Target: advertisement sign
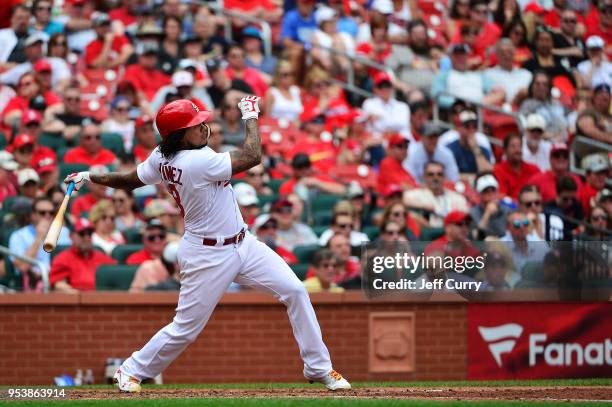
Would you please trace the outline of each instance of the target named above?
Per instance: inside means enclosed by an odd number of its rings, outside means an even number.
[[[591,304],[569,303],[502,303],[498,304],[468,304],[468,380],[511,379],[576,378],[585,377],[612,377],[612,303],[595,303]]]

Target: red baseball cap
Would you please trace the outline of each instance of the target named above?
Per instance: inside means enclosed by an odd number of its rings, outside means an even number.
[[[35,163],[34,168],[39,175],[41,175],[44,173],[53,171],[57,168],[57,164],[56,160],[53,156],[49,154],[41,158]]]
[[[51,64],[47,61],[43,59],[41,59],[35,63],[33,67],[36,72],[51,72],[52,68]]]
[[[85,230],[89,230],[93,231],[94,230],[94,226],[93,225],[88,219],[84,218],[79,218],[75,223],[74,227],[74,231],[78,233],[83,231]]]
[[[550,153],[551,155],[559,151],[562,151],[569,152],[569,148],[566,143],[561,142],[557,142],[552,145]]]
[[[38,111],[30,109],[28,109],[23,112],[21,119],[21,123],[22,125],[26,125],[30,123],[41,123],[42,119],[42,115]]]
[[[315,108],[308,108],[304,110],[300,116],[300,120],[302,123],[306,123],[314,120],[320,117],[324,117],[324,116],[323,112],[317,107],[313,107]]]
[[[384,189],[383,194],[385,198],[391,197],[390,196],[398,193],[402,193],[402,188],[397,184],[388,184]]]
[[[280,199],[273,204],[271,208],[271,212],[274,212],[282,208],[287,207],[293,207],[293,206],[292,202],[286,199]]]
[[[137,129],[147,124],[151,124],[153,122],[151,117],[147,115],[144,115],[140,117],[135,121],[135,128]]]
[[[174,131],[191,127],[210,121],[213,118],[211,112],[205,110],[201,111],[194,103],[186,99],[181,99],[169,103],[162,107],[157,114],[155,121],[158,130],[163,140]]]
[[[28,134],[23,133],[16,136],[12,143],[13,148],[18,149],[26,145],[34,145],[34,141],[32,137]]]
[[[402,135],[395,133],[397,134],[393,134],[388,140],[389,146],[393,146],[402,144],[408,142],[408,140],[404,137]]]
[[[543,8],[535,2],[534,2],[527,4],[523,12],[524,13],[530,12],[541,15],[546,13],[544,12],[546,12],[544,8]]]
[[[444,220],[444,225],[446,226],[450,224],[456,224],[462,222],[467,219],[471,219],[470,215],[466,212],[456,210],[449,213],[448,213]]]
[[[384,82],[388,82],[391,83],[391,79],[390,75],[385,72],[378,72],[374,77],[373,81],[375,86],[379,86],[380,84]]]

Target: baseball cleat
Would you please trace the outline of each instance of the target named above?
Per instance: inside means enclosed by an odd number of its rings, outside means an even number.
[[[309,383],[319,382],[326,386],[326,388],[332,391],[343,390],[350,390],[351,386],[349,382],[345,379],[339,373],[332,369],[329,373],[321,378],[315,379],[309,379]]]
[[[122,372],[121,369],[118,369],[114,376],[114,382],[118,387],[121,392],[136,393],[140,392],[141,390],[140,380],[132,376],[130,376]]]

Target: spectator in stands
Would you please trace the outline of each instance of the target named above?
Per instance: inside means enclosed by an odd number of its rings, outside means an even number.
[[[283,247],[288,250],[292,251],[296,246],[311,245],[319,243],[317,237],[310,227],[295,220],[292,214],[293,204],[285,198],[277,201],[272,205],[271,212],[273,218],[278,222],[277,241],[278,245]]]
[[[402,232],[400,224],[392,220],[388,220],[383,223],[380,229],[379,241],[385,242],[387,243],[407,240],[406,235]]]
[[[50,265],[50,254],[43,250],[42,245],[54,215],[55,215],[53,203],[47,197],[41,197],[34,200],[30,210],[30,223],[16,230],[10,235],[9,242],[9,248],[12,253],[38,260],[48,268]],[[40,277],[41,270],[36,267],[13,257],[12,262],[16,269],[22,274],[24,291],[42,288]],[[60,231],[57,245],[67,245],[71,244],[71,239],[67,228],[64,225]]]
[[[332,53],[327,49],[332,48],[345,53],[354,51],[354,40],[350,35],[338,31],[337,26],[337,15],[335,10],[330,7],[321,4],[316,10],[314,15],[318,28],[312,33],[310,42],[312,46],[311,55],[314,63],[318,64],[330,73],[346,72],[350,61],[340,54]]]
[[[517,134],[510,134],[504,140],[504,151],[505,159],[495,165],[493,172],[499,184],[499,191],[502,197],[510,197],[515,201],[522,186],[527,183],[528,179],[535,175],[540,173],[539,168],[535,165],[524,162],[522,156],[522,138]]]
[[[498,2],[497,6],[493,14],[493,20],[494,22],[500,30],[500,32],[504,32],[515,22],[521,20],[521,10],[520,6],[516,0],[506,0]]]
[[[579,225],[577,222],[571,221],[574,219],[579,221],[584,218],[584,213],[583,208],[578,199],[578,187],[574,179],[569,176],[563,176],[557,179],[556,186],[556,198],[552,201],[546,202],[544,208],[544,212],[551,215],[556,215],[562,219],[564,224],[564,240],[572,240],[574,231]]]
[[[389,201],[384,208],[381,221],[380,220],[381,227],[381,231],[384,230],[385,226],[388,222],[394,222],[398,225],[401,236],[403,236],[403,240],[408,240],[412,241],[417,240],[420,230],[414,218],[407,210],[407,209],[401,201],[401,195],[398,201]]]
[[[304,282],[304,286],[309,293],[326,292],[340,293],[345,290],[334,282],[336,280],[338,272],[338,264],[339,262],[336,255],[330,249],[321,249],[315,254],[313,262],[314,268],[314,276],[307,278]]]
[[[176,68],[181,57],[181,46],[180,41],[183,23],[179,18],[173,16],[169,16],[163,19],[162,28],[163,38],[161,39],[159,54],[160,61],[164,61],[161,66],[167,65],[167,72],[173,72]]]
[[[427,121],[430,119],[430,103],[426,100],[409,103],[409,106],[411,114],[410,119],[410,123],[411,127],[410,130],[413,137],[416,141],[419,141],[421,137],[419,132]]]
[[[46,158],[51,158],[56,161],[56,156],[52,149],[45,146],[38,144],[38,141],[36,132],[31,132],[31,134],[23,133],[17,135],[14,139],[10,146],[7,147],[7,151],[13,153],[15,160],[20,164],[20,168],[29,167],[34,167],[42,160]],[[33,115],[28,114],[24,115],[25,120],[36,120],[41,116],[37,112],[29,111]]]
[[[410,109],[406,103],[398,101],[393,95],[393,86],[389,74],[382,72],[378,72],[374,77],[374,97],[365,100],[362,107],[364,114],[368,116],[370,125],[370,131],[383,134],[394,133],[400,133],[404,138],[413,139],[410,130]]]
[[[79,140],[79,146],[71,149],[64,155],[64,163],[83,164],[91,166],[98,165],[113,165],[117,163],[117,159],[111,151],[103,147],[101,143],[101,136],[100,127],[92,122],[83,126]]]
[[[12,177],[14,177],[14,171],[16,171],[19,165],[14,159],[13,155],[7,151],[1,149],[0,154],[0,202],[4,202],[5,198],[11,197],[17,195],[17,190],[14,185],[12,181]]]
[[[267,177],[265,168],[262,163],[246,171],[246,176],[244,180],[247,183],[255,189],[257,195],[264,195],[266,196],[273,195],[273,190],[264,183]]]
[[[90,291],[95,290],[95,274],[98,266],[117,263],[116,261],[105,254],[94,249],[92,241],[93,226],[87,219],[79,218],[76,223],[74,230],[70,235],[72,242],[72,246],[68,249],[63,251],[54,258],[51,266],[49,279],[51,284],[55,291],[66,293],[75,293],[79,291]]]
[[[459,29],[464,25],[468,24],[470,17],[470,0],[453,0],[450,8],[449,17],[447,21],[447,33],[446,37],[452,38]]]
[[[143,247],[142,249],[129,255],[125,261],[125,264],[132,265],[141,265],[146,261],[158,259],[161,257],[167,242],[166,237],[166,228],[158,219],[152,219],[145,226],[142,237]]]
[[[543,21],[544,25],[552,29],[557,30],[560,28],[563,30],[563,21],[565,14],[570,8],[568,0],[552,0],[552,8],[547,7],[548,10],[544,16],[544,20]],[[584,32],[584,28],[581,18],[580,22],[573,23],[575,24],[579,24],[580,28],[580,32]]]
[[[220,153],[233,150],[237,148],[236,146],[228,145],[224,145],[224,137],[223,128],[219,120],[215,119],[207,123],[210,129],[210,136],[208,140],[208,145],[214,152]]]
[[[41,130],[42,115],[37,110],[29,109],[23,113],[20,121],[20,125],[19,132],[29,135],[33,139],[34,143],[37,143]],[[52,150],[48,150],[51,154],[56,155]]]
[[[247,66],[255,69],[261,73],[268,82],[269,82],[276,69],[277,61],[276,57],[269,55],[265,55],[263,51],[263,39],[261,31],[254,27],[246,27],[242,32],[242,44],[246,55],[245,58],[245,62]]]
[[[348,238],[351,246],[359,246],[363,243],[367,243],[369,239],[367,235],[354,229],[354,212],[338,212],[333,214],[331,227],[322,233],[319,239],[319,244],[322,246],[326,246],[331,237],[338,234],[341,234]]]
[[[54,93],[50,92],[42,93],[39,81],[35,73],[27,72],[20,77],[17,86],[17,95],[9,100],[2,113],[4,125],[11,126],[18,123],[24,111],[30,109],[33,103],[38,104],[44,110],[48,107],[62,102]]]
[[[135,275],[130,288],[129,292],[156,291],[176,291],[180,289],[180,271],[178,261],[178,242],[171,242],[166,245],[160,258],[147,261],[140,266]]]
[[[612,36],[611,32],[612,22],[612,1],[608,0],[599,0],[599,7],[592,7],[591,12],[592,18],[587,26],[585,38],[588,38],[595,35],[601,37],[605,43],[605,52],[609,60],[612,60]]]
[[[491,171],[494,160],[490,145],[479,140],[477,132],[478,125],[476,114],[469,110],[465,110],[458,115],[455,127],[459,137],[445,146],[452,152],[459,171],[462,175],[469,176],[479,173]]]
[[[25,45],[25,41],[28,35],[29,22],[31,17],[29,8],[24,4],[17,4],[12,10],[10,22],[10,27],[0,30],[0,42],[3,46],[0,52],[0,68],[9,68],[17,64],[25,61],[24,49]]]
[[[562,11],[560,22],[560,29],[558,33],[553,33],[553,55],[563,58],[567,58],[571,67],[574,68],[584,59],[585,44],[580,37],[583,30],[578,33],[578,21],[576,12],[574,10],[566,9]]]
[[[576,135],[588,138],[605,143],[610,143],[610,135],[612,131],[612,114],[610,113],[611,99],[611,89],[610,85],[604,84],[599,84],[593,89],[592,104],[592,108],[586,109],[579,113],[576,124]],[[586,147],[576,145],[579,155],[584,156],[586,152],[603,151],[600,149],[584,148]]]
[[[450,52],[452,67],[450,70],[442,70],[438,72],[432,84],[431,93],[433,97],[437,97],[439,93],[444,92],[450,93],[455,97],[485,104],[496,104],[505,100],[505,93],[499,88],[493,88],[481,71],[470,71],[468,68],[468,55],[471,51],[469,47],[465,44],[456,44],[451,47]],[[439,97],[440,106],[447,109],[453,103],[453,99],[448,97]]]
[[[131,151],[133,147],[134,131],[134,121],[129,118],[130,104],[128,99],[122,96],[116,96],[111,103],[111,108],[110,117],[101,123],[100,130],[105,133],[115,133],[112,135],[121,137],[125,152],[126,151]]]
[[[504,31],[503,36],[505,38],[509,38],[515,48],[513,60],[514,66],[518,67],[522,67],[525,62],[533,56],[527,41],[527,29],[525,23],[520,19],[515,21]]]
[[[543,202],[547,202],[555,199],[556,195],[556,183],[559,178],[565,176],[569,176],[573,178],[579,190],[582,186],[582,182],[579,176],[569,172],[569,149],[566,143],[556,143],[551,146],[550,152],[549,165],[550,169],[541,173],[535,175],[530,178],[527,183],[536,186],[541,193]]]
[[[361,267],[358,258],[351,256],[351,247],[349,239],[343,234],[336,234],[329,239],[327,246],[336,256],[338,260],[338,264],[337,264],[339,271],[334,282],[346,289],[361,287],[360,273]],[[311,272],[308,272],[307,277],[311,277]]]
[[[109,16],[116,24],[120,24],[122,28],[128,32],[133,33],[137,24],[138,17],[141,11],[138,1],[130,0],[122,0],[116,3],[116,7],[109,11]]]
[[[259,202],[255,188],[249,184],[244,182],[240,182],[233,187],[236,198],[242,218],[250,227],[254,222],[256,218],[260,213]]]
[[[285,60],[280,60],[276,68],[271,88],[269,88],[264,101],[264,110],[267,115],[275,119],[282,119],[295,123],[299,122],[300,115],[303,111],[300,88],[295,83],[295,74],[289,61]]]
[[[512,269],[511,258],[507,259],[505,255],[500,252],[499,247],[496,246],[494,250],[487,250],[487,255],[485,259],[485,265],[484,270],[485,278],[479,292],[504,291],[512,289],[506,280],[506,276],[508,276]]]
[[[470,15],[468,24],[466,25],[476,32],[476,37],[474,42],[476,54],[485,55],[486,51],[494,46],[501,34],[501,29],[494,23],[489,21],[489,6],[487,0],[470,0]],[[458,28],[451,40],[456,43],[459,42],[461,27]]]
[[[418,88],[429,93],[434,78],[438,70],[438,65],[431,55],[431,48],[429,44],[428,29],[423,20],[415,19],[409,23],[407,28],[408,36],[408,45],[394,44],[390,55],[386,62],[397,75],[400,80],[415,88]],[[415,111],[411,108],[411,112],[414,116]]]
[[[76,87],[68,87],[63,94],[62,103],[54,105],[48,108],[45,113],[46,129],[49,132],[53,132],[61,133],[65,141],[71,142],[81,131],[85,118],[81,113],[81,91]]]
[[[36,171],[31,168],[25,168],[18,170],[16,174],[18,186],[19,187],[18,194],[29,198],[34,199],[39,196],[39,192],[40,178],[36,172]]]
[[[328,72],[317,66],[313,66],[304,77],[304,92],[302,92],[302,97],[303,113],[311,117],[314,115],[325,114],[331,106],[335,106],[339,105],[343,102],[341,89],[335,86],[332,86],[330,82],[331,78]],[[306,112],[315,112],[316,114],[309,114]],[[301,123],[305,122],[300,118]],[[294,72],[298,71],[294,67]],[[347,107],[349,105],[344,102]]]
[[[606,209],[600,206],[596,206],[591,209],[591,213],[588,218],[588,224],[582,234],[580,235],[581,239],[586,240],[609,241],[612,234],[612,223]]]
[[[402,166],[402,162],[407,158],[409,141],[399,134],[395,134],[388,139],[388,145],[386,157],[381,161],[378,174],[377,183],[377,191],[382,194],[390,184],[394,184],[398,185],[405,190],[416,187],[417,183],[407,170]]]
[[[105,13],[100,12],[93,16],[92,21],[93,26],[96,33],[96,39],[89,43],[85,50],[84,57],[88,67],[93,68],[102,68],[106,69],[113,68],[117,68],[124,65],[134,50],[127,37],[123,35],[118,35],[111,30],[111,22],[109,16]]]
[[[446,255],[454,257],[459,256],[476,256],[480,255],[480,251],[472,245],[468,238],[469,232],[469,226],[471,219],[469,213],[455,210],[448,213],[444,220],[444,235],[433,241],[425,248],[425,253],[430,253],[435,250],[443,251]]]
[[[453,153],[447,148],[438,143],[439,138],[443,131],[441,127],[432,122],[427,122],[420,131],[421,141],[410,143],[408,149],[408,157],[403,163],[403,167],[410,173],[417,183],[423,183],[423,179],[425,164],[430,161],[438,162],[444,166],[444,178],[449,181],[454,182],[459,181],[459,171]]]
[[[139,229],[145,225],[141,218],[137,212],[137,208],[132,193],[122,189],[114,189],[113,192],[112,199],[116,213],[115,225],[118,231],[122,232],[128,229]]]
[[[304,45],[310,43],[312,34],[317,29],[317,25],[314,16],[314,6],[315,2],[312,0],[296,0],[296,8],[285,13],[282,18],[280,38],[284,47],[288,53],[289,60],[296,71],[301,71],[302,67],[301,60],[304,50]]]
[[[603,188],[597,195],[597,205],[603,207],[607,212],[610,219],[612,219],[612,189],[608,188]]]
[[[93,245],[100,247],[106,254],[110,255],[115,247],[126,243],[125,239],[115,226],[116,213],[112,202],[106,199],[98,202],[92,207],[89,213],[89,219],[94,227],[94,232],[92,238]]]
[[[245,62],[245,52],[241,46],[237,44],[233,44],[228,48],[227,57],[228,65],[226,69],[226,73],[230,80],[236,78],[244,80],[253,90],[254,94],[261,97],[265,96],[268,86],[263,76],[255,69],[247,66]]]
[[[136,120],[134,125],[135,129],[135,140],[136,142],[133,149],[133,153],[136,159],[136,165],[146,160],[153,150],[157,145],[157,141],[153,126],[153,121],[149,115],[143,115]]]
[[[538,113],[533,113],[527,116],[525,124],[525,133],[523,137],[522,155],[524,162],[535,165],[542,171],[546,171],[550,169],[550,156],[552,147],[552,143],[547,140],[542,140],[546,126],[546,120]]]
[[[492,173],[479,174],[475,181],[475,189],[479,195],[480,203],[472,207],[469,212],[474,225],[473,237],[477,240],[483,240],[487,237],[502,237],[505,233],[507,216],[511,213],[507,205],[502,205],[500,201],[498,181]]]
[[[292,159],[291,164],[293,171],[292,177],[281,185],[278,192],[283,195],[288,195],[294,192],[298,193],[299,189],[306,188],[305,194],[305,198],[311,195],[311,191],[317,191],[313,194],[320,193],[324,193],[342,195],[346,194],[346,187],[324,174],[314,171],[309,156],[303,153],[298,153]]]
[[[542,196],[536,186],[532,185],[526,185],[520,190],[518,198],[519,210],[526,215],[530,223],[530,233],[533,233],[542,240],[563,240],[564,223],[558,216],[543,212],[543,205]]]
[[[289,264],[294,264],[298,263],[298,260],[292,252],[281,246],[276,242],[278,241],[277,237],[278,223],[275,218],[268,214],[262,214],[256,218],[252,230],[257,237],[257,239],[263,242],[274,251]]]
[[[606,180],[610,179],[610,161],[608,157],[602,154],[593,154],[585,158],[583,166],[586,171],[586,181],[579,193],[578,199],[582,205],[585,214],[589,214],[591,207],[595,205],[595,198],[598,192],[604,188],[606,184]]]
[[[220,109],[227,94],[231,91],[236,91],[249,94],[254,92],[248,83],[241,79],[234,78],[230,79],[225,70],[220,60],[215,59],[211,59],[207,61],[206,65],[208,72],[211,77],[212,84],[206,89],[216,109]]]
[[[236,97],[229,92],[224,99],[221,108],[221,114],[220,121],[223,128],[224,143],[227,144],[237,146],[241,146],[244,141],[245,127],[244,121],[241,120],[240,110],[238,109]]]
[[[495,49],[495,53],[497,60],[497,65],[493,67],[489,68],[484,71],[485,78],[491,83],[493,87],[502,87],[505,93],[505,102],[513,104],[515,96],[522,90],[527,89],[532,79],[532,73],[523,68],[515,66],[515,46],[509,38],[502,38],[497,43]],[[506,2],[499,2],[501,4]]]
[[[168,241],[178,241],[184,232],[184,225],[179,215],[181,214],[180,210],[166,199],[152,199],[144,206],[143,216],[148,222],[155,218],[160,221],[166,228]]]
[[[106,193],[108,187],[98,184],[92,183],[88,186],[89,192],[85,194],[80,193],[73,201],[70,208],[72,216],[77,219],[84,216],[82,212],[89,212],[95,204],[102,200],[108,199],[108,195]],[[103,175],[107,174],[110,171],[103,165],[96,165],[89,168],[90,174]]]
[[[437,162],[431,161],[425,164],[423,171],[423,179],[425,187],[406,190],[403,196],[403,202],[406,207],[423,215],[427,222],[425,226],[430,227],[439,227],[443,225],[443,220],[447,214],[454,210],[458,210],[464,212],[468,212],[468,204],[466,200],[462,195],[444,187],[444,166]]]
[[[164,86],[170,84],[170,78],[164,72],[157,68],[158,61],[159,47],[156,43],[142,42],[136,46],[136,53],[138,56],[138,62],[127,67],[123,79],[132,82],[139,93],[139,99],[148,101],[152,101],[157,91]]]
[[[576,83],[571,71],[562,64],[561,58],[553,54],[553,33],[547,26],[539,26],[536,30],[533,40],[534,48],[534,52],[533,56],[530,60],[526,61],[523,67],[534,73],[537,71],[542,71],[546,73],[550,79],[559,76],[563,76],[574,85]]]
[[[612,63],[606,59],[603,48],[604,48],[605,44],[602,38],[598,36],[592,36],[587,39],[586,46],[586,51],[588,59],[579,63],[577,67],[578,71],[582,77],[583,83],[588,87],[596,87],[603,84],[610,86],[612,86]]]

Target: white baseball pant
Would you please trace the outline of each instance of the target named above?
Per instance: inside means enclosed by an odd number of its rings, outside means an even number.
[[[142,349],[133,353],[122,365],[120,370],[141,380],[156,377],[194,341],[207,323],[215,307],[229,286],[233,281],[260,291],[270,293],[287,306],[288,315],[304,364],[304,376],[308,378],[318,378],[327,374],[332,368],[329,353],[323,341],[319,325],[308,294],[303,285],[290,268],[276,253],[248,232],[242,243],[214,247],[202,245],[202,239],[186,233],[179,245],[178,256],[181,273],[181,285],[178,304],[173,322],[158,331]]]

